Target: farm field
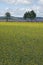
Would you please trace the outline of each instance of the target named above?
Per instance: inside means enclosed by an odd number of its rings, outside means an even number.
[[[34,23],[26,22],[0,22],[0,65],[43,65],[43,23],[42,23],[38,22],[40,23],[32,22]]]

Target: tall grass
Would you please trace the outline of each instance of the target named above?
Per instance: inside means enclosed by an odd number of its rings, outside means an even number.
[[[43,23],[35,23],[37,22],[33,23],[30,23],[26,22],[28,23],[24,22],[0,22],[0,65],[43,65]]]

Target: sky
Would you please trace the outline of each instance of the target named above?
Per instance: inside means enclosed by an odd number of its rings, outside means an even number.
[[[34,10],[37,15],[37,17],[43,17],[43,0],[0,0],[0,16],[4,16],[6,12],[10,12],[12,16],[19,17],[23,17],[24,13],[27,11],[29,11]]]

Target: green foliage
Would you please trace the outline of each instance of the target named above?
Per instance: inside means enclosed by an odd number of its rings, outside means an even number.
[[[24,15],[24,19],[29,18],[30,18],[30,12],[26,12]]]
[[[36,18],[36,13],[32,10],[30,13],[31,16],[29,17],[32,19]]]
[[[10,18],[11,16],[12,15],[8,12],[7,12],[5,13],[6,19],[7,22]]]
[[[22,23],[18,22],[12,22],[14,23],[10,22],[12,23],[8,22],[0,22],[0,65],[43,65],[43,23],[32,23],[20,22]]]
[[[28,18],[32,20],[32,19],[36,18],[36,13],[32,10],[33,11],[28,12],[30,11],[26,12],[25,11],[24,17],[25,19]]]

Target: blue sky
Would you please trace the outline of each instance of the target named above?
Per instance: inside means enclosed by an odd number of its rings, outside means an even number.
[[[4,16],[6,12],[10,12],[12,16],[21,17],[22,17],[25,12],[28,11],[34,10],[36,13],[38,18],[39,17],[43,17],[43,0],[0,0],[0,16]]]

